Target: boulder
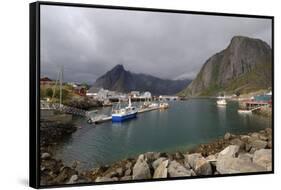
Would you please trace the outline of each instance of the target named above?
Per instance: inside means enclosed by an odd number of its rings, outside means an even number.
[[[126,169],[131,169],[132,165],[132,163],[131,162],[127,162],[125,166]]]
[[[42,159],[47,159],[51,158],[51,155],[49,153],[45,152],[46,153],[42,153],[41,158]]]
[[[251,139],[255,140],[253,139],[259,139],[259,133],[255,132],[251,134]]]
[[[224,140],[229,140],[231,137],[231,135],[228,131],[224,136]]]
[[[212,173],[212,168],[209,162],[204,158],[198,158],[195,163],[195,167],[193,168],[195,173],[197,174],[195,175],[211,175]]]
[[[80,162],[75,160],[72,164],[71,166],[73,169],[77,168],[77,167],[79,163]]]
[[[103,177],[113,178],[111,177],[116,177],[118,175],[116,171],[112,171],[108,173]]]
[[[267,142],[267,147],[271,149],[272,147],[272,141],[271,140]]]
[[[238,156],[238,158],[249,162],[252,162],[253,155],[248,153],[240,153]]]
[[[111,178],[109,177],[97,177],[95,181],[96,182],[105,182],[118,181],[118,178],[116,177]]]
[[[154,170],[158,167],[158,165],[164,161],[165,160],[167,160],[167,158],[163,157],[161,157],[159,158],[152,163],[152,166]]]
[[[63,167],[58,175],[55,179],[54,178],[55,183],[61,184],[60,183],[68,181],[66,180],[68,179],[72,178],[70,177],[77,174],[77,171],[76,171],[69,167]]]
[[[239,149],[239,146],[235,145],[230,145],[227,147],[218,154],[218,159],[221,157],[236,157],[238,153]]]
[[[75,183],[78,179],[78,175],[74,174],[76,175],[72,175],[67,183],[67,184],[71,184]]]
[[[207,161],[211,162],[215,162],[217,160],[217,156],[215,155],[210,155],[204,159],[208,160]]]
[[[117,175],[120,177],[123,175],[124,171],[122,167],[118,168],[116,170]]]
[[[144,154],[144,158],[145,157],[147,162],[152,162],[160,157],[160,153],[156,152],[147,152]]]
[[[132,173],[131,169],[127,169],[124,174],[126,176],[132,175],[130,174]]]
[[[183,166],[179,163],[177,161],[173,160],[174,161],[171,161],[168,167],[168,171],[169,177],[176,177],[191,176],[192,172],[189,170],[188,170]]]
[[[121,181],[125,181],[132,180],[132,176],[124,176],[120,178]]]
[[[187,159],[184,159],[184,167],[188,169],[192,169],[191,168],[190,164],[189,164]]]
[[[190,169],[191,175],[192,176],[196,176],[196,174],[193,169]]]
[[[255,152],[253,156],[253,163],[254,163],[267,169],[267,171],[271,171],[272,169],[272,149],[262,149],[255,151]]]
[[[175,159],[180,160],[180,159],[184,159],[184,157],[182,153],[180,152],[176,152],[175,155]]]
[[[199,153],[192,153],[194,154],[189,154],[185,155],[185,161],[187,161],[189,165],[193,168],[195,168],[195,163],[198,158],[202,158],[202,155]]]
[[[163,161],[159,164],[154,173],[153,178],[167,178],[167,168],[169,161],[170,160],[166,160],[164,161]]]
[[[250,141],[249,144],[246,145],[246,151],[248,151],[252,149],[254,149],[250,152],[253,152],[260,149],[264,149],[267,145],[267,142],[262,140],[256,139],[257,140]]]
[[[233,157],[229,157],[223,156],[224,157],[219,157],[216,166],[216,170],[221,174],[226,174],[241,173],[254,172],[258,172],[265,171],[266,169],[245,159],[237,158]]]
[[[267,141],[268,139],[268,137],[266,135],[260,134],[259,137],[260,140]]]
[[[234,138],[236,139],[232,139],[230,142],[231,145],[235,145],[239,146],[240,150],[246,149],[245,148],[245,142],[244,142],[238,138]]]
[[[216,166],[217,159],[217,155],[209,155],[209,156],[205,158],[212,166]]]
[[[266,128],[265,131],[266,133],[272,135],[272,128]]]
[[[150,179],[151,177],[150,169],[148,164],[147,163],[143,154],[141,154],[138,158],[138,159],[136,163],[133,168],[133,177],[131,177],[135,180],[140,179]]]
[[[247,135],[240,135],[240,139],[244,142],[248,142],[248,141],[251,137]]]

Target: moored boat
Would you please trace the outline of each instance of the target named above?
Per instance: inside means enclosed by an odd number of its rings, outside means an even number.
[[[216,105],[223,106],[227,105],[227,104],[226,100],[224,96],[220,96],[216,98],[218,98],[218,99],[216,103],[218,104]]]
[[[159,106],[160,109],[167,109],[169,106],[169,104],[167,103],[160,103]]]
[[[238,111],[237,109],[238,113],[245,114],[251,114],[252,112],[252,110],[242,109],[238,109]]]
[[[147,107],[150,108],[158,108],[159,105],[156,103],[152,103]]]
[[[131,105],[131,99],[129,96],[129,102],[128,106],[124,108],[120,108],[120,107],[112,111],[112,122],[121,122],[129,119],[136,118],[138,110],[137,109],[137,108]]]

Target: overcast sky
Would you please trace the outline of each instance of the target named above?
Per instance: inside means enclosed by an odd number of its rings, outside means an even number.
[[[144,73],[153,75],[162,78],[172,79],[185,78],[194,78],[202,66],[209,57],[227,47],[232,37],[237,35],[241,35],[261,39],[271,45],[271,20],[265,19],[230,17],[167,13],[103,9],[51,6],[43,5],[41,8],[41,76],[46,76],[55,79],[60,65],[64,65],[64,79],[67,81],[94,83],[95,80],[113,67],[118,64],[123,64],[125,69],[137,73]]]

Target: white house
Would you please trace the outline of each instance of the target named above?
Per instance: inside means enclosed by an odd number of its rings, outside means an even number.
[[[140,96],[140,92],[138,91],[131,91],[130,93],[133,98],[137,98],[136,97]]]
[[[150,99],[152,96],[153,95],[149,92],[147,91],[141,94],[141,98],[145,98]]]
[[[94,98],[98,96],[98,93],[100,89],[95,87],[91,87],[86,93],[86,97],[87,96]]]

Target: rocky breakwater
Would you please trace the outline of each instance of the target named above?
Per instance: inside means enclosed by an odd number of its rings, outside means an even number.
[[[96,107],[102,107],[102,102],[97,100],[94,100],[90,98],[86,97],[78,97],[80,98],[75,97],[70,100],[64,103],[68,106],[73,107],[80,109],[84,109],[86,110]]]
[[[84,177],[80,174],[79,175],[78,171],[74,169],[76,168],[78,163],[76,162],[75,161],[71,167],[67,166],[65,166],[61,160],[54,159],[51,154],[52,153],[45,152],[41,154],[41,158],[40,173],[41,171],[40,180],[41,178],[40,183],[42,185],[52,185],[65,184],[82,183],[88,180]]]
[[[50,145],[55,144],[64,138],[75,132],[77,128],[72,124],[70,123],[65,123],[49,121],[45,121],[40,123],[40,140],[41,148],[43,148]]]
[[[64,169],[59,169],[55,172],[51,172],[51,174],[57,174],[50,181],[62,184],[61,183],[79,182],[79,180],[90,182],[105,182],[116,181],[137,180],[152,179],[197,176],[205,176],[227,174],[261,172],[272,171],[272,133],[270,128],[268,128],[259,132],[251,133],[244,135],[235,135],[228,133],[225,134],[224,138],[206,145],[201,145],[196,149],[191,152],[162,153],[154,152],[149,152],[142,154],[135,158],[125,159],[108,166],[103,166],[92,170],[80,172],[67,169],[69,174],[63,175],[67,172],[62,171],[66,168],[61,166],[59,161],[55,161]],[[57,177],[62,175],[66,177],[62,179]],[[50,176],[49,172],[53,170],[48,170],[47,176]],[[75,177],[76,181],[70,180]],[[43,171],[47,168],[45,167]],[[77,175],[77,177],[72,176]]]
[[[50,145],[55,144],[65,137],[69,136],[69,135],[75,131],[76,131],[76,127],[72,124],[72,115],[67,114],[63,114],[59,112],[52,110],[41,110],[40,115],[40,140],[41,150],[43,147],[43,149]]]
[[[244,135],[236,135],[228,133],[225,134],[224,138],[218,140],[211,143],[202,145],[190,152],[184,153],[179,152],[173,153],[163,153],[149,152],[139,155],[137,158],[129,160],[125,160],[117,166],[109,166],[102,172],[100,168],[95,170],[89,176],[91,180],[97,182],[127,180],[139,180],[148,179],[167,178],[178,177],[216,175],[227,174],[257,172],[264,172],[272,170],[272,134],[271,127],[257,132],[251,133]]]

